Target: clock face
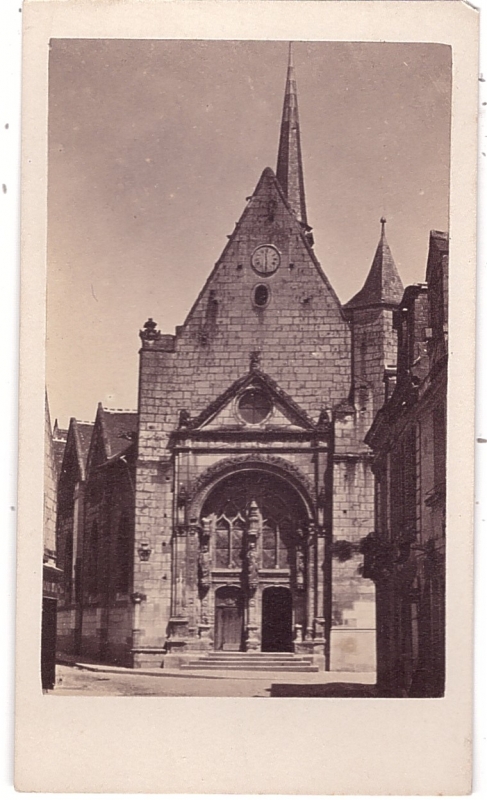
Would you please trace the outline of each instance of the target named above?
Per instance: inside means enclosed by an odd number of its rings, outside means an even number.
[[[265,275],[269,275],[275,272],[278,268],[280,264],[280,255],[278,250],[272,245],[263,245],[256,248],[251,257],[251,266],[258,274]]]

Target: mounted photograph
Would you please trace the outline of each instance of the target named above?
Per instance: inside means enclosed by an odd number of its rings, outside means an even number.
[[[452,62],[450,46],[424,43],[51,39],[49,57],[44,585],[41,656],[43,689],[57,694],[285,697],[442,697],[445,689],[445,549],[450,139]]]

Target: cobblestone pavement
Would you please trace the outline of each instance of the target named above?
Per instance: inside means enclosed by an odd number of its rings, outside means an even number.
[[[118,696],[177,696],[216,697],[269,697],[271,680],[268,676],[262,679],[230,679],[146,676],[127,674],[99,673],[91,672],[74,667],[58,665],[56,669],[57,680],[56,685],[50,694],[57,695]]]
[[[241,675],[228,677],[203,677],[163,675],[142,675],[130,672],[115,673],[89,670],[67,665],[56,665],[56,687],[49,693],[55,695],[115,696],[230,697],[270,697],[271,684],[276,682],[276,676],[271,673],[260,677],[245,677]],[[311,673],[307,675],[285,676],[281,683],[299,684],[303,686],[320,683],[327,684],[338,679],[337,673]],[[358,690],[360,685],[367,687],[359,681],[365,678],[368,684],[373,684],[372,676],[347,675],[346,680],[352,678]],[[345,686],[350,684],[334,684],[333,686]]]

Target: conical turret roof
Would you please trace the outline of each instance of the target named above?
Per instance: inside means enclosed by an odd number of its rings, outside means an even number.
[[[345,309],[382,305],[395,305],[399,304],[403,294],[404,288],[392,255],[385,233],[386,219],[381,217],[381,237],[369,273],[362,289],[345,305]]]

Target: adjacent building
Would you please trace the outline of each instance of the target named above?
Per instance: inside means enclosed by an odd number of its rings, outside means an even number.
[[[388,399],[377,415],[366,440],[374,452],[373,468],[376,480],[376,528],[364,543],[365,563],[364,575],[375,581],[377,596],[377,630],[378,684],[386,692],[416,696],[440,696],[444,693],[445,670],[445,519],[446,497],[446,430],[448,307],[448,238],[446,233],[431,231],[425,283],[407,287],[399,307],[394,313],[394,326],[398,336],[397,370],[388,370],[386,377]]]
[[[67,432],[58,428],[57,421],[52,431],[47,394],[46,392],[45,404],[44,442],[45,446],[43,531],[43,584],[41,640],[41,680],[43,690],[52,689],[55,682],[56,636],[58,603],[62,598],[62,570],[58,567],[59,562],[56,545],[57,487],[60,464],[62,460]]]

